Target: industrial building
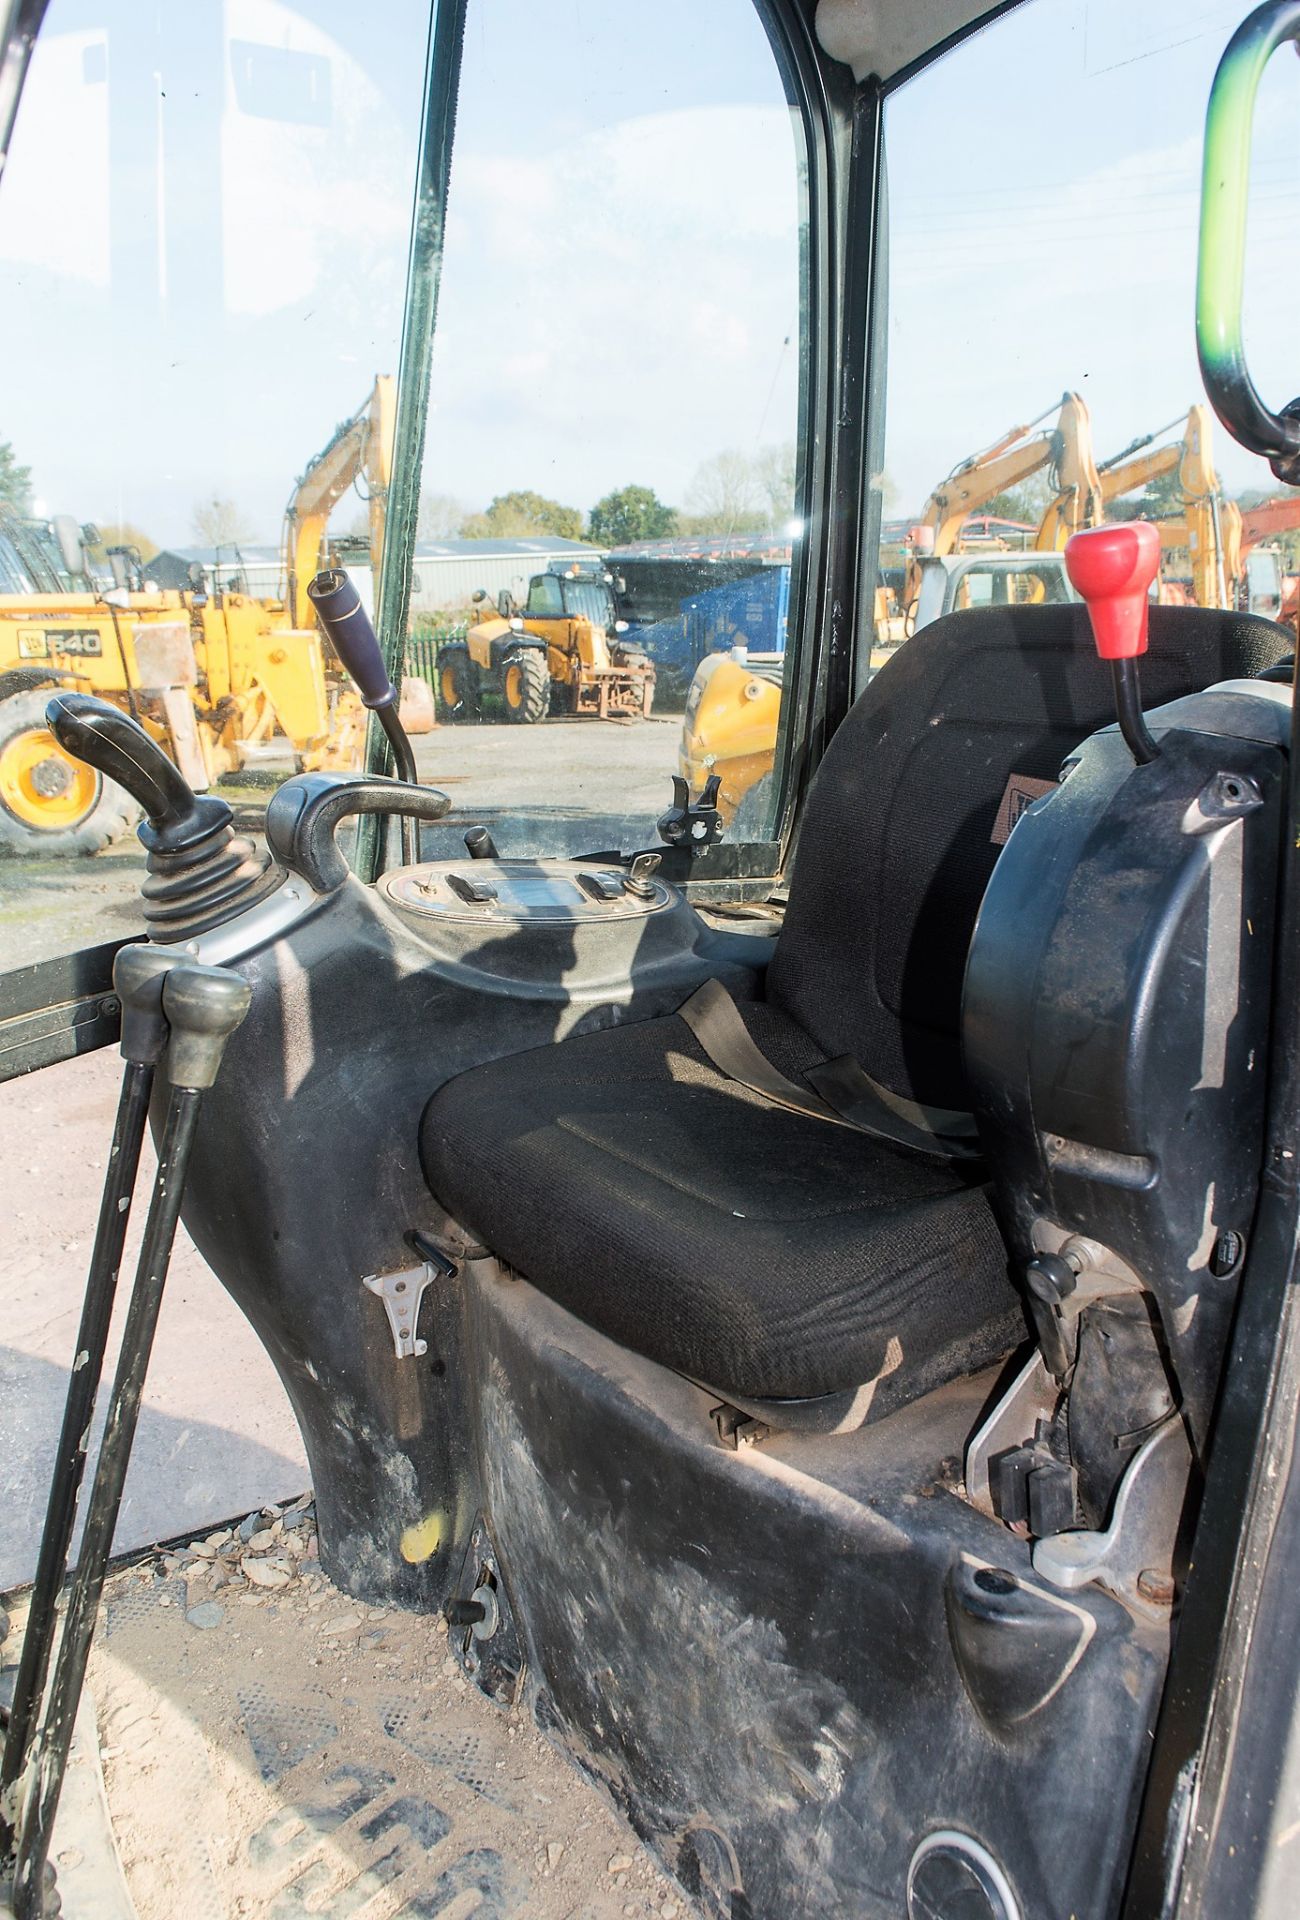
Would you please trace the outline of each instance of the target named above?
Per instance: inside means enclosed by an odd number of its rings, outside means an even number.
[[[493,602],[504,588],[520,601],[526,596],[529,577],[557,564],[599,560],[599,551],[587,544],[553,537],[534,539],[454,539],[416,544],[410,603],[411,616],[468,609],[475,591],[482,588]],[[279,598],[285,591],[284,559],[278,547],[251,544],[233,548],[186,547],[161,551],[144,567],[145,578],[161,587],[188,588],[192,583],[191,567],[201,566],[206,585],[262,598]],[[371,571],[364,542],[339,542],[339,555],[369,605],[372,592]]]

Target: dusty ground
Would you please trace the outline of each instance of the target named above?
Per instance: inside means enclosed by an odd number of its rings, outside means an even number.
[[[630,1830],[538,1734],[524,1711],[495,1707],[461,1676],[439,1621],[357,1604],[331,1586],[316,1563],[311,1509],[250,1515],[241,1531],[222,1530],[187,1553],[152,1558],[113,1577],[107,1589],[89,1679],[97,1705],[100,1758],[117,1849],[138,1920],[291,1920],[308,1912],[338,1920],[471,1920],[690,1920],[695,1908],[655,1866]],[[86,1872],[94,1839],[69,1819],[56,1829],[54,1855],[61,1873]],[[112,1880],[101,1844],[94,1885]],[[7,1667],[17,1661],[17,1631],[4,1650]]]
[[[439,1621],[361,1607],[331,1587],[315,1561],[313,1534],[276,1508],[306,1487],[306,1464],[287,1400],[260,1345],[182,1231],[171,1270],[116,1542],[119,1552],[193,1531],[200,1542],[222,1517],[265,1507],[253,1539],[148,1562],[111,1580],[91,1670],[111,1816],[139,1920],[288,1920],[311,1912],[337,1920],[491,1920],[517,1915],[533,1920],[686,1919],[691,1910],[623,1824],[534,1729],[525,1711],[495,1708],[460,1674]],[[0,1477],[0,1593],[31,1579],[121,1070],[112,1050],[1,1087],[0,1393],[7,1441]],[[606,825],[630,819],[642,845],[668,800],[679,720],[634,727],[553,722],[542,728],[445,728],[418,742],[423,777],[445,783],[457,810],[441,851],[458,853],[465,824],[487,818],[507,854],[529,833],[572,852],[619,839]],[[0,971],[137,931],[144,856],[132,838],[89,862],[0,862]],[[123,1272],[132,1273],[143,1209],[138,1207]],[[60,1843],[71,1875],[78,1849],[65,1833]],[[4,1645],[4,1666],[13,1670],[19,1632]]]

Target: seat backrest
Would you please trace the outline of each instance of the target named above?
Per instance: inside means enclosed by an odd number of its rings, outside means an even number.
[[[785,922],[768,972],[767,995],[805,1028],[831,1058],[849,1053],[872,1078],[898,1095],[933,1108],[969,1109],[959,1037],[962,970],[988,876],[1020,810],[1055,781],[1063,761],[1084,738],[1115,719],[1111,675],[1094,653],[1085,609],[1075,606],[1026,605],[965,611],[942,618],[915,635],[873,679],[835,735],[811,785],[797,849]],[[1286,656],[1295,644],[1286,630],[1261,618],[1197,608],[1151,608],[1149,650],[1141,663],[1143,703],[1149,709],[1227,678],[1252,676]]]

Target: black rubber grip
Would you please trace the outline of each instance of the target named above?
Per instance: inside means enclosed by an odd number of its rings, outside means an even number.
[[[348,816],[363,814],[400,814],[427,821],[441,820],[450,810],[452,802],[444,792],[378,776],[312,773],[291,778],[273,795],[266,812],[266,839],[276,861],[303,877],[317,893],[330,893],[344,884],[350,870],[335,842],[336,827]]]
[[[140,829],[140,838],[152,849],[175,853],[231,821],[231,810],[225,802],[211,795],[196,796],[172,761],[135,720],[112,705],[88,695],[66,692],[55,695],[46,706],[46,722],[60,747],[126,789],[143,807],[149,825]]]

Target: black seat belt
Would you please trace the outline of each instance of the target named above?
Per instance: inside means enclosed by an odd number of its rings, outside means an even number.
[[[947,1160],[978,1157],[975,1122],[969,1113],[923,1107],[877,1085],[849,1055],[809,1068],[804,1087],[777,1070],[756,1045],[728,991],[715,979],[704,982],[677,1011],[711,1062],[723,1075],[783,1108],[824,1123],[846,1127],[885,1142]]]

